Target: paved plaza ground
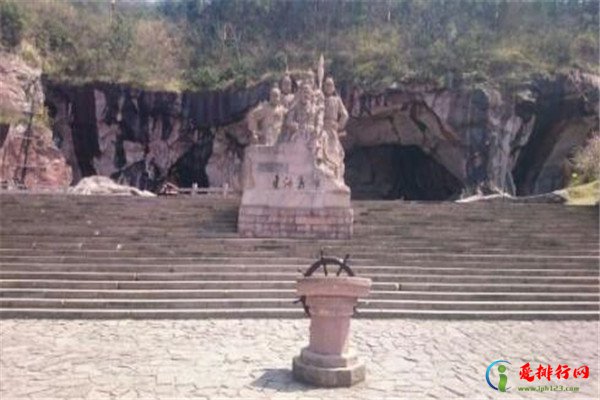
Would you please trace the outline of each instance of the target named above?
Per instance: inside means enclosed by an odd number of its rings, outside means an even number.
[[[420,320],[353,320],[353,345],[367,362],[368,380],[352,388],[332,389],[317,389],[295,382],[290,375],[291,360],[307,342],[308,320],[107,320],[0,320],[0,396],[1,400],[24,399],[217,399],[414,399],[425,398],[448,399],[462,398],[475,399],[598,399],[598,321],[464,321]],[[515,387],[524,383],[518,379],[518,368],[527,361],[536,368],[538,364],[590,366],[590,378],[558,381],[554,375],[547,385],[579,386],[579,393],[566,392],[518,393]],[[508,393],[493,391],[485,382],[486,367],[497,358],[509,361]],[[532,385],[544,385],[544,381],[535,381]]]

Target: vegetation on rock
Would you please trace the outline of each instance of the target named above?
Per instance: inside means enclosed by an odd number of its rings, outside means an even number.
[[[600,135],[597,133],[589,139],[586,146],[576,152],[572,160],[573,168],[575,172],[573,173],[571,185],[578,185],[600,180]]]
[[[599,5],[597,1],[569,1],[565,0],[522,2],[503,0],[480,1],[474,0],[453,1],[447,0],[362,1],[192,0],[145,2],[129,0],[117,0],[114,11],[110,1],[92,2],[78,0],[22,2],[14,0],[0,0],[0,42],[2,47],[22,54],[28,62],[39,63],[53,79],[73,81],[91,80],[129,83],[134,85],[162,89],[210,89],[233,85],[245,85],[269,72],[282,73],[287,67],[312,66],[320,53],[326,54],[329,71],[340,80],[359,84],[366,90],[376,90],[398,82],[421,81],[450,86],[460,82],[511,84],[535,74],[551,74],[572,68],[598,73],[598,25]]]
[[[600,183],[599,179],[583,185],[572,186],[557,192],[558,193],[566,198],[568,205],[576,205],[591,206],[600,204]]]

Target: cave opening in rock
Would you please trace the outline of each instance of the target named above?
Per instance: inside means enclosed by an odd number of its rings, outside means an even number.
[[[2,123],[0,123],[0,147],[2,147],[3,146],[6,139],[7,138],[10,127],[10,124]]]
[[[345,162],[346,168],[345,179],[352,191],[352,198],[357,199],[367,199],[442,200],[448,200],[458,197],[464,187],[460,180],[455,177],[443,166],[417,146],[385,145],[368,147],[358,147],[346,153]]]
[[[206,173],[206,165],[210,155],[210,149],[201,143],[197,143],[190,148],[169,170],[167,177],[167,181],[171,182],[180,187],[191,187],[195,182],[200,187],[208,187],[209,185],[208,177]]]

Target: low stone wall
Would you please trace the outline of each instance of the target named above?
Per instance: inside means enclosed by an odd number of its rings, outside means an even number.
[[[254,206],[241,206],[238,220],[238,233],[244,237],[283,237],[306,238],[341,239],[351,239],[354,214],[351,208],[329,208],[315,209],[281,208]]]

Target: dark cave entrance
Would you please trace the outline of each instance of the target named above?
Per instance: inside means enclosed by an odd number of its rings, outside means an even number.
[[[463,184],[444,167],[427,154],[419,146],[380,145],[371,147],[358,147],[347,153],[345,159],[346,170],[345,175],[346,183],[350,186],[353,199],[378,199],[431,200],[435,201],[448,200],[458,197],[463,188]]]
[[[191,187],[194,183],[198,183],[198,187],[208,187],[209,185],[208,177],[206,173],[206,165],[210,156],[210,150],[205,146],[201,144],[195,144],[169,169],[167,180],[180,187]]]

